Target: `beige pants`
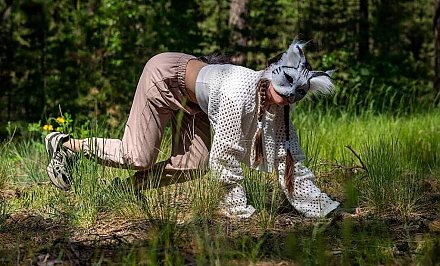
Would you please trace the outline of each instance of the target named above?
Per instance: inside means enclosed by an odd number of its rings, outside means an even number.
[[[178,172],[182,173],[188,170],[205,170],[208,164],[210,144],[210,124],[207,116],[199,107],[193,99],[189,99],[185,84],[185,72],[188,61],[196,57],[180,53],[162,53],[151,58],[144,67],[142,74],[138,83],[131,109],[122,139],[91,138],[83,140],[83,150],[86,155],[95,156],[106,165],[116,166],[141,170],[136,174],[138,177],[147,175],[150,171],[159,171],[174,175]],[[168,160],[156,163],[165,128],[170,119],[172,127],[172,155]]]

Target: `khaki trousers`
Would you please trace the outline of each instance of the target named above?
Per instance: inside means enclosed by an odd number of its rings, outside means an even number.
[[[122,139],[93,138],[83,139],[83,150],[86,155],[95,156],[104,164],[119,167],[132,168],[140,171],[134,176],[141,177],[147,176],[151,171],[164,173],[170,175],[180,174],[186,171],[197,170],[205,171],[208,165],[210,145],[211,141],[209,119],[196,103],[194,99],[190,99],[185,84],[185,72],[188,61],[196,58],[192,56],[180,53],[162,53],[151,58],[146,64],[138,83],[131,109]],[[168,160],[156,163],[165,128],[170,119],[172,127],[172,155]]]

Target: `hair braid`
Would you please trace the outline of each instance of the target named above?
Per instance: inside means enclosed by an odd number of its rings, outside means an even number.
[[[291,152],[290,141],[290,106],[285,104],[284,109],[284,121],[285,125],[286,145],[286,157],[285,180],[285,186],[290,194],[293,190],[294,186],[293,182],[294,178],[294,160]]]
[[[253,167],[257,167],[259,165],[264,161],[263,150],[263,135],[262,118],[263,118],[266,106],[266,96],[267,90],[269,86],[270,80],[266,79],[260,79],[257,85],[257,88],[259,96],[259,103],[257,117],[258,120],[257,127],[256,135],[254,144],[255,150],[255,160],[253,166]]]

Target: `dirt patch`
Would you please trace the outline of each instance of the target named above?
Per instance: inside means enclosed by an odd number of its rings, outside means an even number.
[[[319,220],[304,218],[288,208],[282,209],[272,221],[264,223],[258,214],[246,220],[230,219],[217,215],[205,220],[188,220],[184,222],[156,221],[145,219],[129,219],[101,214],[94,225],[89,228],[74,227],[65,219],[23,211],[14,213],[7,217],[0,230],[0,265],[13,263],[45,265],[49,264],[78,265],[88,265],[92,262],[100,262],[109,264],[126,260],[140,262],[163,261],[170,258],[187,265],[194,265],[212,262],[216,256],[227,259],[229,265],[240,265],[252,263],[256,265],[292,265],[313,262],[315,258],[323,258],[334,264],[350,261],[354,263],[358,257],[365,256],[378,245],[388,244],[386,252],[397,264],[414,262],[415,254],[419,254],[424,246],[420,244],[440,237],[438,211],[440,204],[434,192],[424,199],[423,207],[418,213],[406,218],[390,214],[379,216],[366,212],[354,218],[335,217]],[[345,251],[347,247],[355,246],[358,250]],[[435,255],[435,240],[430,252]],[[308,254],[307,260],[303,260],[304,254]]]

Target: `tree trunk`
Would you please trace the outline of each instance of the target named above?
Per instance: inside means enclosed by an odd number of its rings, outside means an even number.
[[[434,28],[435,48],[435,72],[434,89],[437,93],[437,95],[440,95],[440,31],[440,0],[436,0],[435,12],[434,21]]]
[[[13,25],[14,25],[12,8],[13,2],[12,0],[7,0],[6,2],[7,6],[2,13],[3,25],[8,24],[6,20],[9,20],[9,27],[7,35],[7,40],[3,40],[7,43],[6,46],[6,56],[5,65],[1,64],[4,69],[5,75],[4,79],[5,84],[2,84],[6,90],[7,103],[6,112],[6,121],[9,121],[13,119],[12,114],[12,77],[11,73],[13,68],[14,60],[13,61],[14,53],[13,36],[14,30]],[[2,115],[0,112],[0,124],[2,121]]]
[[[230,7],[229,26],[231,30],[231,42],[234,48],[236,53],[232,58],[233,63],[241,65],[245,64],[246,60],[246,56],[245,49],[247,45],[247,36],[243,33],[246,28],[246,19],[248,15],[248,0],[231,0]]]
[[[360,61],[365,61],[369,54],[369,23],[368,18],[369,14],[368,5],[368,0],[360,0],[359,3],[359,44],[358,57]]]

